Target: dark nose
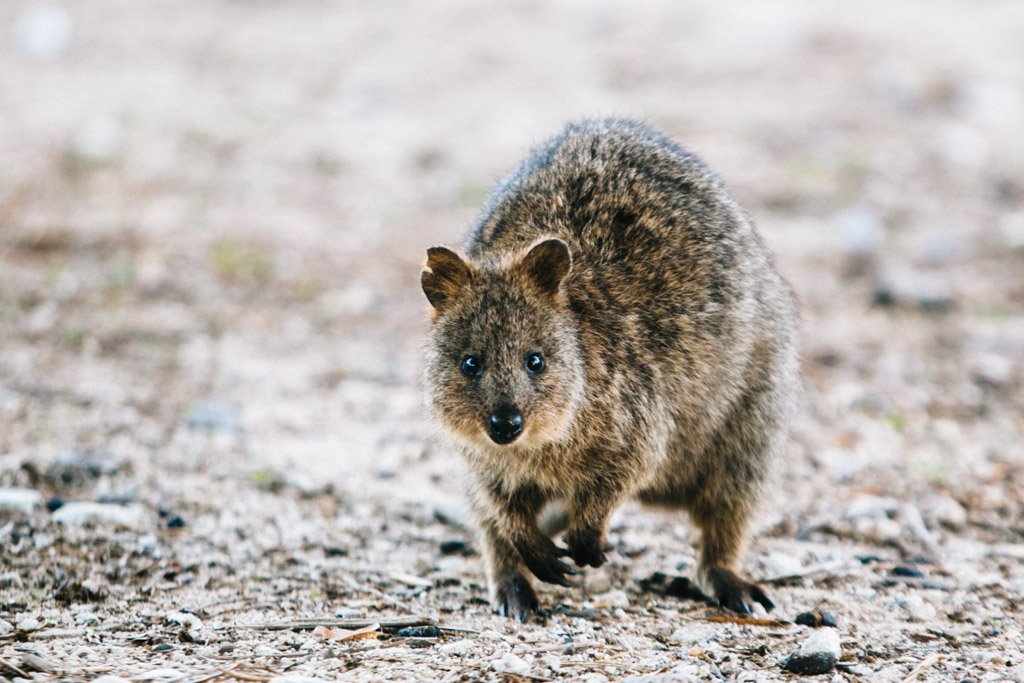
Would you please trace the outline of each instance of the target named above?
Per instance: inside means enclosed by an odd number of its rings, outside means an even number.
[[[514,440],[522,430],[524,419],[515,405],[503,405],[498,407],[489,419],[489,437],[497,444],[507,444]]]

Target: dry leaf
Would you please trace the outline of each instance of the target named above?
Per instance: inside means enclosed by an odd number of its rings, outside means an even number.
[[[377,638],[379,635],[380,625],[375,623],[355,630],[347,630],[338,628],[334,629],[323,625],[318,626],[313,630],[312,635],[316,638],[338,642],[352,640],[368,638]]]

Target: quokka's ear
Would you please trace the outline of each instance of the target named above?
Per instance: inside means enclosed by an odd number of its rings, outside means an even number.
[[[439,310],[465,286],[471,280],[471,271],[469,265],[457,254],[451,250],[444,247],[432,247],[427,250],[427,269],[421,273],[421,286],[428,300],[435,310]]]
[[[534,244],[514,267],[519,272],[523,274],[544,293],[553,296],[558,293],[561,283],[571,270],[572,260],[568,245],[562,239],[552,238]]]

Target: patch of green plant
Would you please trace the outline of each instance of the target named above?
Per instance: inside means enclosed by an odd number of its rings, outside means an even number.
[[[273,264],[268,254],[264,251],[249,245],[245,245],[233,239],[222,239],[214,243],[212,250],[212,260],[214,268],[218,275],[224,278],[233,280],[265,282],[273,276]]]

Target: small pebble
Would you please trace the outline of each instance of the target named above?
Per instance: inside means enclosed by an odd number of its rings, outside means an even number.
[[[119,504],[124,505],[135,502],[138,498],[139,490],[139,486],[130,486],[128,487],[108,491],[97,497],[97,502],[104,503]]]
[[[166,526],[170,529],[177,529],[184,528],[186,524],[182,517],[178,516],[172,516],[168,521]]]
[[[913,567],[899,565],[892,568],[892,574],[895,576],[916,578],[920,578],[926,576],[923,572]]]
[[[5,620],[0,619],[0,637],[4,637],[12,633],[15,627],[9,622]]]
[[[215,400],[205,400],[195,403],[188,419],[188,426],[190,430],[203,432],[223,434],[237,434],[242,430],[240,410],[236,406]]]
[[[157,652],[166,652],[174,650],[174,646],[170,644],[165,643],[154,646],[153,650]]]
[[[836,618],[833,614],[826,612],[812,611],[802,613],[796,616],[795,621],[796,624],[814,627],[826,627],[837,628],[837,623]]]
[[[892,270],[879,278],[874,291],[874,304],[885,307],[900,305],[912,306],[926,312],[945,312],[953,307],[955,300],[951,282],[945,277],[938,274],[904,270]]]
[[[474,554],[474,552],[468,541],[463,540],[447,540],[449,541],[444,541],[439,544],[439,550],[444,555],[455,555],[453,554],[467,555]]]
[[[366,614],[362,611],[357,609],[337,609],[334,614],[334,618],[363,618]]]
[[[817,675],[827,673],[833,670],[840,656],[841,650],[839,635],[836,630],[827,628],[813,631],[805,641],[783,662],[783,668],[788,671],[803,675]]]
[[[46,501],[45,505],[48,511],[54,512],[64,506],[65,503],[63,499],[57,496],[53,496]]]

